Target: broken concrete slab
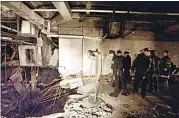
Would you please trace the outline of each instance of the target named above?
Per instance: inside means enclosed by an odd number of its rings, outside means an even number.
[[[77,118],[77,117],[80,118],[110,118],[112,115],[113,110],[114,110],[112,106],[106,103],[100,98],[101,100],[102,101],[97,104],[94,104],[90,102],[90,98],[93,96],[89,96],[81,100],[75,101],[77,100],[73,100],[77,97],[80,97],[78,96],[74,97],[71,97],[67,102],[65,105],[64,109],[65,113],[65,117],[70,118],[72,117]]]

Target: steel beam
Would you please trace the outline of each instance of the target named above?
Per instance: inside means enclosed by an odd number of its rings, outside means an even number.
[[[85,9],[71,9],[71,12],[74,13],[83,13],[87,12],[100,13],[113,13],[113,10],[99,10]],[[137,14],[152,15],[165,15],[178,16],[179,14],[179,13],[167,13],[153,12],[141,12],[135,11],[131,11],[128,13],[133,14]],[[33,11],[59,11],[56,9],[33,9]],[[129,12],[127,11],[118,11],[118,10],[114,12],[117,14],[127,13]]]
[[[53,4],[59,12],[61,14],[53,19],[52,20],[51,24],[52,26],[61,24],[62,23],[69,20],[72,20],[72,13],[69,5],[68,2],[52,2]]]
[[[127,12],[129,11],[115,11],[116,14],[125,13],[133,14],[137,14],[152,15],[172,15],[170,16],[174,15],[172,16],[178,16],[179,14],[179,13],[166,13],[152,12],[143,12],[131,11]],[[91,10],[85,9],[73,9],[70,11],[75,12],[79,12],[77,13],[82,12],[82,13],[85,12],[83,13],[87,12],[100,13],[113,13],[113,10],[95,10],[89,9]]]
[[[3,7],[4,6],[5,6],[11,10],[13,10],[16,14],[25,19],[28,20],[39,27],[40,28],[46,27],[44,23],[44,19],[37,14],[26,6],[26,5],[21,2],[9,2],[5,1],[7,2],[1,2]]]

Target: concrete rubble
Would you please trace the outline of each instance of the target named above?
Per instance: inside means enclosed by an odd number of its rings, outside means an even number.
[[[93,103],[92,98],[95,97],[91,94],[90,96],[84,98],[80,95],[72,95],[68,97],[70,98],[66,103],[64,108],[65,114],[65,118],[110,118],[112,117],[112,113],[114,110],[114,108],[110,105],[106,103],[101,99],[103,98],[98,98],[96,102],[97,103]]]
[[[93,80],[85,78],[87,79],[82,82],[84,83],[83,85],[78,87],[77,89],[77,93],[79,94],[70,95],[69,98],[69,100],[65,103],[64,110],[64,118],[111,118],[114,110],[114,108],[103,100],[101,95],[98,95],[96,102],[94,102],[95,87],[99,84],[96,84]]]
[[[1,72],[2,77],[1,78],[2,82],[1,87],[1,115],[8,118],[23,118],[29,116],[36,116],[40,117],[43,115],[47,115],[59,112],[62,112],[65,103],[68,95],[76,93],[76,91],[74,90],[63,89],[63,90],[59,87],[59,83],[61,80],[57,69],[47,68],[41,68],[39,69],[39,73],[37,75],[37,84],[36,88],[32,89],[30,82],[29,84],[31,69],[29,68],[21,68],[17,66],[12,68],[7,66],[6,71],[4,68]]]

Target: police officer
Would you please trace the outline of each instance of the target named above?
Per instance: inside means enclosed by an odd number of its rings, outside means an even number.
[[[149,73],[149,88],[148,92],[153,92],[153,90],[157,91],[158,89],[158,82],[159,70],[160,58],[159,57],[155,55],[155,50],[151,50],[150,66],[150,67],[148,75]]]
[[[117,97],[119,94],[119,88],[122,88],[122,93],[120,94],[125,95],[127,95],[127,89],[123,76],[123,61],[124,57],[122,55],[121,49],[120,51],[119,49],[115,55],[112,60],[112,64],[111,68],[113,69],[113,73],[115,77],[115,83],[114,92],[111,93],[110,96],[115,97]]]
[[[124,73],[125,81],[126,81],[130,82],[130,78],[131,80],[130,76],[131,62],[131,58],[128,51],[125,51],[124,54],[124,64],[123,62],[124,69]]]
[[[146,75],[148,74],[145,74],[149,71],[150,59],[150,48],[144,48],[143,50],[144,52],[140,54],[139,53],[133,63],[132,67],[132,71],[136,70],[135,71],[135,75],[133,87],[133,93],[139,92],[138,91],[139,85],[141,82],[141,94],[144,98],[145,97],[146,91],[147,79],[148,79]]]

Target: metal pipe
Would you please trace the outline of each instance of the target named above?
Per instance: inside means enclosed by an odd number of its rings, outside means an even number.
[[[81,74],[82,78],[81,76],[82,79],[84,75],[83,72],[83,66],[84,66],[83,62],[84,56],[83,58],[84,48],[84,37],[83,35],[82,42],[82,53],[81,51],[82,55],[81,60],[82,58],[81,62],[82,61],[81,65],[82,63],[81,68],[82,66],[81,70]],[[82,27],[82,36],[83,34],[83,25]]]
[[[99,79],[101,74],[102,74],[102,54],[99,52],[98,52],[97,48],[95,51],[89,50],[88,52],[90,56],[96,56],[96,80],[97,78],[96,83],[94,95],[94,101],[92,102],[96,103],[99,91],[100,85]],[[98,74],[98,64],[99,54],[101,58],[101,71],[99,76]],[[96,54],[95,55],[95,53],[96,53]]]
[[[179,13],[167,13],[153,12],[143,12],[131,11],[127,12],[129,11],[115,11],[115,13],[120,14],[124,13],[135,14],[140,14],[151,15],[155,14],[153,15],[169,15],[178,16],[179,14]],[[71,9],[72,12],[87,12],[102,13],[113,13],[113,10],[96,10],[82,9]]]
[[[15,29],[13,29],[4,25],[1,25],[1,27],[6,29],[9,30],[16,32],[19,32]]]
[[[10,28],[10,27],[3,25],[1,25],[1,27],[6,29],[9,30],[13,31],[18,33],[18,30]],[[45,29],[42,29],[41,33],[45,34],[49,34],[48,33]]]
[[[113,10],[99,10],[85,9],[71,9],[71,12],[85,12],[86,14],[86,12],[101,13],[113,13]],[[141,12],[133,11],[129,11],[129,13],[134,14],[140,14],[153,15],[151,14],[160,15],[169,15],[178,16],[179,14],[179,13],[167,13],[153,12]],[[56,9],[33,9],[33,11],[59,11]],[[128,11],[115,11],[115,13],[119,14],[122,13],[120,14],[124,13],[128,13]]]
[[[16,21],[12,21],[8,20],[4,21],[6,20],[1,20],[1,22],[6,23],[16,23]]]
[[[20,40],[12,40],[12,38],[6,37],[1,37],[0,41],[6,41],[16,43],[20,43],[30,45],[37,45],[35,43],[31,43]]]
[[[32,11],[53,11],[57,12],[59,10],[57,9],[32,9]]]

